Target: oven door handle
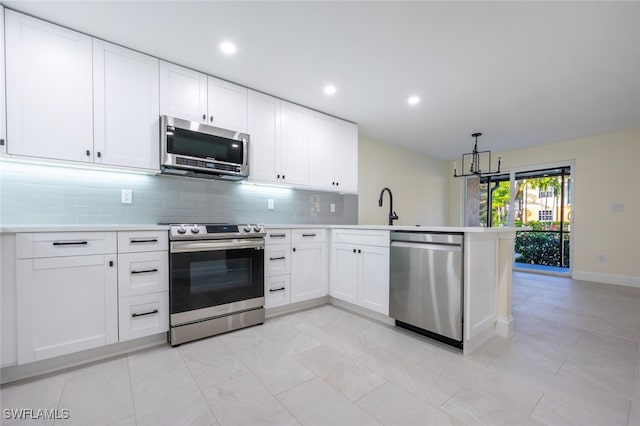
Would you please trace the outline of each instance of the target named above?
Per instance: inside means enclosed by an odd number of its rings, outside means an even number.
[[[265,244],[263,238],[253,238],[249,239],[216,240],[196,241],[179,241],[171,243],[171,253],[177,253],[205,251],[228,250],[254,248],[259,250],[263,249]]]

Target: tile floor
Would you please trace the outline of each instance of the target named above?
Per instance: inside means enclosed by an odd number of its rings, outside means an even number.
[[[640,289],[573,281],[566,278],[514,273],[513,302],[515,333],[512,339],[495,338],[468,356],[403,331],[373,322],[332,306],[325,306],[269,320],[263,325],[172,348],[160,347],[39,379],[3,386],[1,398],[3,408],[67,408],[71,418],[55,423],[67,425],[284,425],[293,424],[316,425],[477,425],[567,424],[582,425],[640,425]],[[38,425],[51,424],[39,419]]]

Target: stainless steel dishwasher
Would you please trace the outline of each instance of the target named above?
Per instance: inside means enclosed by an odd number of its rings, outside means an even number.
[[[433,233],[421,231],[391,231],[390,266],[390,295],[389,316],[395,319],[397,325],[439,340],[462,349],[463,323],[463,234],[443,233]]]

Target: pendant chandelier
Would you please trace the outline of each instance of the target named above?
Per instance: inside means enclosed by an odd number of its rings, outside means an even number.
[[[497,170],[491,170],[491,151],[478,151],[478,137],[482,135],[482,133],[473,133],[471,136],[475,138],[475,144],[472,152],[462,154],[462,174],[457,174],[457,169],[454,162],[454,177],[478,176],[476,177],[495,175],[501,173],[501,157],[498,157]],[[486,170],[482,170],[483,164],[486,165]]]

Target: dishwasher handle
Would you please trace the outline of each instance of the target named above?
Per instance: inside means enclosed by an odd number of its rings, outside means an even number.
[[[396,247],[427,250],[434,250],[456,252],[462,252],[462,246],[458,244],[429,243],[413,242],[395,241],[391,241],[391,248]]]

